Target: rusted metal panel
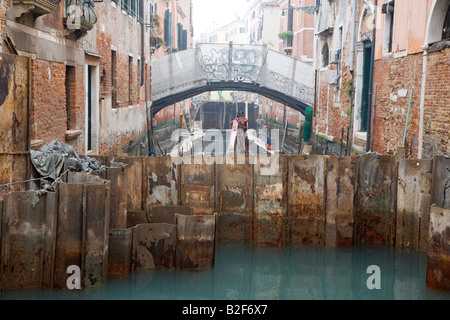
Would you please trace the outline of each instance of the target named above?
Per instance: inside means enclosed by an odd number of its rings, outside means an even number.
[[[289,208],[290,230],[290,239],[291,243],[312,243],[325,244],[325,237],[326,211],[325,212],[326,199],[325,190],[327,158],[319,155],[306,156],[302,155],[289,157]],[[331,220],[335,226],[336,212],[330,211]]]
[[[21,56],[0,53],[0,82],[1,86],[0,95],[0,153],[27,151],[29,148],[28,125],[29,83],[29,58]],[[1,176],[0,178],[6,178]]]
[[[216,164],[216,170],[217,174],[218,212],[219,212],[217,229],[218,237],[218,241],[252,242],[252,233],[253,193],[253,167],[247,160],[245,164],[236,164],[232,165],[226,164]]]
[[[67,289],[66,282],[68,277],[67,270],[68,267],[74,265],[82,268],[82,256],[83,248],[82,243],[83,225],[83,221],[85,217],[84,209],[85,196],[82,184],[58,183],[58,208],[57,231],[55,259],[54,284],[54,288]]]
[[[2,293],[3,289],[2,281],[3,277],[3,265],[2,260],[3,262],[2,253],[2,234],[3,222],[2,224],[3,218],[3,200],[0,200],[0,294]]]
[[[67,183],[78,184],[100,184],[107,183],[105,179],[96,175],[84,173],[85,172],[68,172],[68,174]]]
[[[31,192],[14,192],[7,195],[4,201],[2,240],[2,285],[4,290],[20,289],[47,286],[51,285],[53,253],[53,247],[55,239],[54,227],[55,221],[55,199],[54,194]]]
[[[450,184],[450,158],[442,156],[437,156],[434,158],[433,169],[433,175],[432,198],[432,203],[439,207],[450,210],[450,188],[448,187]]]
[[[427,285],[436,289],[447,291],[450,291],[450,210],[439,208],[432,205],[430,215],[430,232],[429,230],[430,237],[428,249],[427,272],[426,281]]]
[[[181,192],[181,205],[188,206],[194,208],[195,214],[202,215],[213,215],[216,211],[216,175],[215,164],[196,164],[197,162],[201,163],[200,159],[192,160],[192,164],[181,164],[181,184],[180,188]]]
[[[24,181],[29,179],[29,154],[4,154],[0,153],[0,185],[11,184],[7,186],[0,186],[0,200],[9,192],[18,191],[27,191],[28,187],[27,183],[9,184],[16,182]]]
[[[54,268],[55,254],[56,239],[57,217],[57,194],[48,192],[46,195],[45,202],[46,200],[46,221],[44,243],[43,241],[44,248],[43,265],[43,269],[41,287],[52,288],[53,286]]]
[[[178,183],[178,166],[172,163],[171,157],[148,157],[143,159],[145,168],[145,178],[143,189],[146,193],[144,200],[146,204],[145,211],[150,211],[152,207],[159,206],[175,206],[179,204],[178,197],[179,186]]]
[[[84,191],[86,196],[85,213],[86,211],[85,223],[83,233],[83,249],[84,255],[83,257],[84,287],[101,286],[106,282],[107,274],[108,242],[109,235],[110,201],[110,181],[100,185],[94,184],[88,184],[84,185]]]
[[[77,174],[68,178],[73,181],[87,181],[83,183],[58,183],[58,219],[56,245],[55,259],[54,288],[66,288],[67,268],[73,265],[80,267],[81,273],[81,286],[86,287],[101,285],[106,281],[107,269],[109,216],[110,212],[110,182],[88,174]],[[97,181],[101,183],[94,183],[90,181]]]
[[[109,161],[119,162],[127,165],[126,172],[127,170],[127,182],[126,187],[128,196],[127,197],[127,210],[133,212],[138,212],[144,210],[146,201],[143,197],[144,192],[143,187],[143,181],[146,180],[145,175],[144,176],[145,171],[143,165],[144,162],[143,157],[124,157],[115,157],[109,158]]]
[[[429,220],[431,201],[432,173],[433,160],[400,160],[399,165],[397,197],[396,247],[405,247],[427,252],[428,242]]]
[[[145,212],[141,212],[143,211],[139,212],[127,212],[127,228],[131,228],[139,224],[146,224],[151,222],[149,219],[150,215]],[[148,219],[147,217],[148,215]]]
[[[27,180],[29,177],[29,156],[27,153],[29,149],[29,130],[28,126],[29,110],[29,58],[10,54],[0,53],[0,162],[0,185]],[[27,190],[27,184],[18,184],[7,187],[0,187],[0,201],[8,192],[17,191],[23,191]]]
[[[352,157],[340,157],[330,156],[327,161],[326,190],[326,217],[325,244],[332,246],[351,246],[353,243],[353,209],[355,177],[355,163]]]
[[[175,257],[177,245],[177,228],[175,225],[162,223],[156,223],[154,224],[143,224],[133,227],[132,262],[132,271],[143,268],[143,269],[164,268],[170,269],[175,268],[176,264]]]
[[[262,169],[260,165],[254,165],[254,202],[253,225],[253,244],[260,246],[281,246],[287,244],[288,239],[287,200],[287,156],[283,155],[279,155],[279,168],[275,174],[269,175],[263,174]]]
[[[357,158],[356,190],[355,203],[355,243],[373,243],[395,245],[396,225],[397,191],[397,179],[398,171],[397,160],[394,156],[373,154],[368,154]]]
[[[108,274],[113,275],[123,275],[131,273],[131,263],[132,241],[132,230],[130,227],[129,229],[115,230],[109,230],[108,257]]]
[[[176,214],[189,215],[194,215],[194,209],[190,207],[186,206],[160,206],[158,207],[153,207],[150,212],[149,217],[151,223],[159,223],[176,224]]]
[[[215,222],[216,220],[215,215],[207,215],[187,216],[176,214],[177,224],[177,235],[176,258],[176,267],[180,269],[209,269],[214,266],[215,254],[215,235],[216,229]]]
[[[106,171],[106,179],[110,181],[110,197],[111,199],[109,225],[110,229],[125,229],[127,224],[127,201],[128,197],[127,188],[127,164],[118,164],[117,167],[108,167]]]

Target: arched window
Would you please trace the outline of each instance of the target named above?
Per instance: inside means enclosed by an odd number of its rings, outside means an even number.
[[[431,9],[432,9],[429,18],[428,16],[428,21],[426,35],[426,44],[431,45],[436,42],[446,39],[450,38],[450,0],[434,0]]]
[[[450,38],[450,4],[449,7],[448,7],[444,23],[442,35],[442,40]]]
[[[323,67],[325,67],[329,65],[329,47],[327,42],[325,42],[322,49],[322,59],[323,59],[322,63]]]

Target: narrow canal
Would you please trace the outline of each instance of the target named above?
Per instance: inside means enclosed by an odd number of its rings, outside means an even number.
[[[310,300],[314,299],[327,300],[375,300],[380,299],[395,300],[399,299],[410,300],[445,300],[450,299],[450,293],[439,292],[427,287],[425,282],[427,257],[426,253],[411,250],[371,246],[347,248],[335,248],[312,245],[295,245],[286,248],[254,247],[248,244],[221,243],[217,246],[215,267],[206,271],[156,270],[139,271],[129,276],[109,276],[106,286],[77,291],[36,289],[3,292],[0,296],[0,300],[17,299],[63,299],[84,300],[107,299],[172,300],[299,300]],[[371,275],[366,269],[373,265],[379,266],[381,289],[368,290],[367,281]]]

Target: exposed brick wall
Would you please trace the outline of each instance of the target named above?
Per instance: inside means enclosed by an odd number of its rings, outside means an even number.
[[[40,60],[34,60],[32,63],[32,88],[31,99],[32,103],[31,110],[31,139],[43,140],[45,144],[57,139],[63,142],[65,141],[65,133],[67,129],[66,97],[65,86],[65,73],[66,67],[62,64]]]
[[[348,66],[343,62],[341,62],[341,67],[340,80],[337,85],[328,85],[328,73],[338,68],[338,64],[330,64],[329,68],[318,72],[317,100],[316,113],[313,123],[313,130],[317,130],[317,133],[323,134],[327,134],[337,140],[341,138],[343,127],[345,135],[350,124],[351,99],[346,90],[352,77]]]
[[[85,104],[84,85],[84,70],[83,66],[66,66],[66,70],[65,89],[66,95],[67,121],[67,129],[72,130],[82,130],[82,134],[75,139],[65,142],[73,146],[77,153],[82,154],[84,153],[84,140],[85,134],[84,130],[85,122],[85,109],[84,102]]]
[[[259,114],[263,116],[263,117],[267,116],[267,117],[276,121],[282,122],[284,117],[284,105],[278,102],[274,101],[260,95],[260,101]],[[300,113],[296,110],[286,106],[286,116],[289,124],[295,125],[295,126],[299,124],[300,120],[304,119],[300,117]]]
[[[450,65],[450,48],[441,51],[430,53],[428,57],[427,70],[427,76],[424,111],[424,157],[431,158],[433,154],[450,156]]]
[[[135,141],[140,138],[137,134],[133,133],[132,133],[128,135],[124,135],[116,136],[114,139],[114,143],[112,144],[116,147],[112,147],[111,144],[104,143],[100,144],[99,149],[99,155],[109,155],[114,153],[118,153],[121,151],[117,149],[121,149],[126,145],[130,143],[130,141]]]
[[[389,151],[394,151],[398,147],[402,146],[406,123],[411,92],[413,89],[413,98],[412,100],[405,146],[407,156],[417,157],[418,153],[418,149],[420,106],[421,85],[423,60],[422,54],[415,54],[400,58],[390,57],[375,61],[374,70],[374,86],[377,87],[374,123],[374,151],[381,153],[385,153]],[[402,89],[404,96],[400,95]]]

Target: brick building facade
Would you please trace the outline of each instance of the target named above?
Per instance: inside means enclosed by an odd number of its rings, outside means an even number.
[[[192,6],[192,0],[150,0],[150,10],[152,14],[152,20],[153,26],[151,32],[152,59],[157,59],[167,55],[192,48],[193,29],[192,18],[193,7]],[[154,118],[157,123],[161,123],[179,118],[182,108],[188,108],[190,102],[184,101],[173,106],[169,106],[156,114]]]
[[[322,1],[316,16],[315,59],[317,77],[315,113],[313,128],[316,134],[326,136],[331,140],[340,140],[342,127],[346,133],[350,127],[352,146],[361,151],[371,150],[381,153],[389,153],[404,145],[407,157],[430,158],[436,155],[450,155],[449,146],[450,101],[448,92],[450,67],[449,60],[449,35],[445,30],[450,28],[449,0],[397,0],[393,1],[345,0],[335,1]]]
[[[31,59],[30,109],[30,138],[32,147],[37,148],[56,139],[72,145],[79,154],[109,154],[136,139],[146,131],[146,107],[150,102],[150,30],[143,24],[150,21],[150,9],[147,0],[107,0],[100,2],[90,2],[47,0],[42,2],[28,3],[12,0],[3,0],[0,5],[1,37],[0,50],[4,52],[27,56]]]
[[[314,7],[316,0],[307,0],[300,2],[292,0],[281,0],[277,1],[260,1],[262,6],[265,10],[261,10],[262,15],[259,20],[266,21],[267,19],[266,15],[272,18],[276,7],[277,28],[263,28],[261,39],[276,39],[277,45],[273,49],[297,59],[308,63],[312,63],[314,54],[314,48],[313,44],[314,34],[314,16],[313,12],[308,12],[308,7]],[[303,115],[297,111],[280,103],[261,96],[260,99],[261,105],[260,114],[278,122],[287,122],[293,125],[300,125],[304,120]],[[282,33],[292,32],[292,36],[284,37]],[[266,43],[270,48],[270,44]]]

